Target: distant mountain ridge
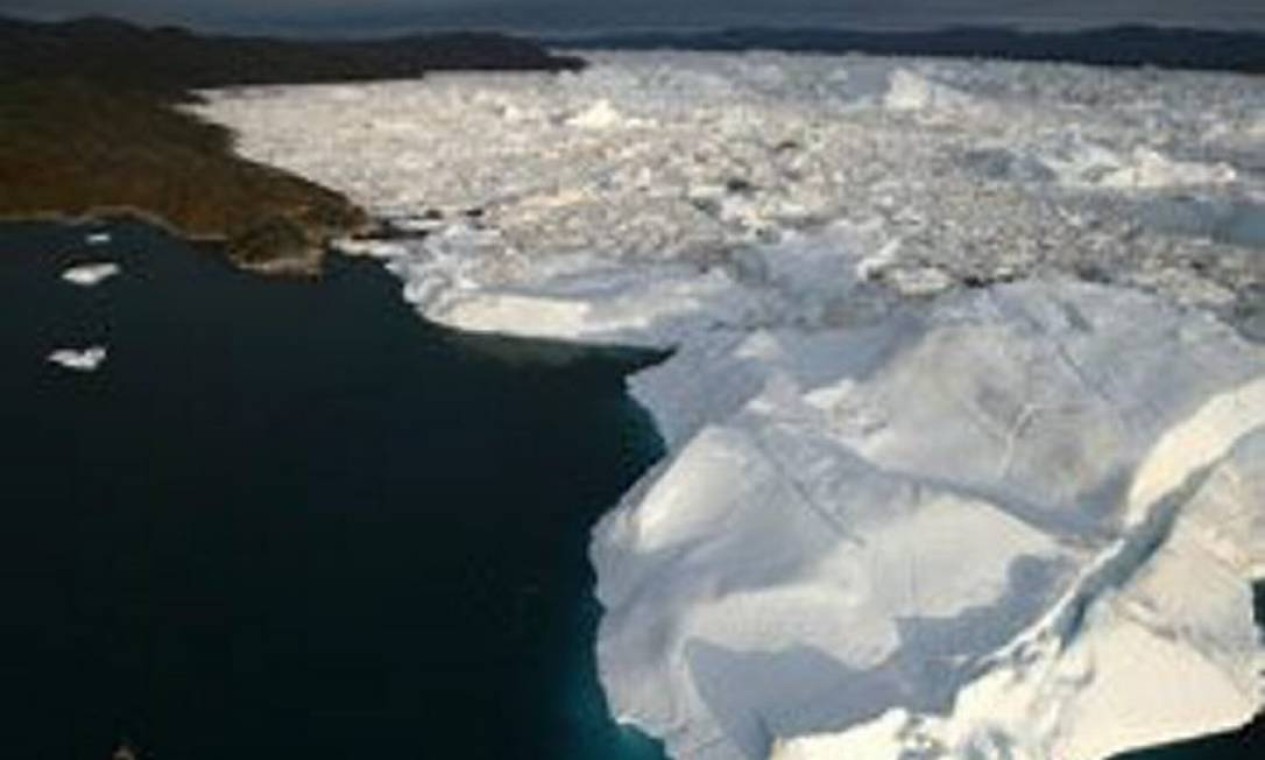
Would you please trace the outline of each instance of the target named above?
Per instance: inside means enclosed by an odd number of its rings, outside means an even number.
[[[1265,73],[1265,34],[1146,26],[1121,26],[1072,31],[1028,31],[1007,27],[962,26],[933,31],[863,31],[833,28],[732,28],[712,30],[603,32],[590,35],[543,37],[544,43],[578,50],[593,49],[639,50],[661,48],[713,51],[770,50],[823,53],[859,53],[879,55],[996,58],[1009,60],[1066,62],[1108,66],[1149,66],[1165,68]]]
[[[179,27],[145,27],[108,17],[91,17],[56,23],[43,23],[0,17],[0,79],[71,78],[149,91],[180,92],[184,90],[232,85],[302,83],[418,77],[431,70],[569,70],[583,67],[581,59],[553,54],[536,42],[495,33],[461,32],[410,35],[371,41],[309,41],[197,34]]]

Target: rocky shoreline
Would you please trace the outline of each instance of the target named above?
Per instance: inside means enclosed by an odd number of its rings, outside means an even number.
[[[86,19],[57,25],[0,19],[0,219],[70,219],[130,216],[161,225],[191,239],[219,242],[234,265],[263,274],[316,276],[331,240],[375,229],[365,212],[341,194],[287,172],[244,159],[235,153],[232,133],[187,111],[199,101],[198,88],[255,84],[348,81],[416,77],[436,70],[493,69],[561,71],[582,67],[580,59],[554,55],[534,43],[491,34],[449,34],[359,43],[277,41],[199,36],[181,29],[149,29],[107,19]]]

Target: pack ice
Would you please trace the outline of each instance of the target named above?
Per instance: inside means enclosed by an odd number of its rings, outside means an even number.
[[[1265,277],[1259,240],[1218,226],[1264,218],[1265,84],[1249,77],[1008,63],[657,53],[600,55],[583,74],[448,75],[388,84],[250,89],[212,93],[201,112],[239,130],[241,151],[347,192],[400,232],[389,240],[344,242],[346,251],[381,257],[423,316],[464,329],[673,348],[672,358],[631,378],[632,392],[653,412],[670,452],[594,529],[591,554],[605,611],[597,642],[600,674],[615,716],[663,739],[671,755],[692,760],[934,757],[1081,760],[1244,724],[1263,706],[1265,651],[1253,619],[1251,582],[1265,575]]]

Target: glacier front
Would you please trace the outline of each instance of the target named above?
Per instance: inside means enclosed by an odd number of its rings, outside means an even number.
[[[382,84],[253,88],[210,93],[200,112],[238,130],[240,151],[339,189],[374,211],[391,235],[341,243],[346,252],[380,257],[423,316],[461,329],[672,349],[670,358],[629,380],[668,443],[668,454],[594,529],[591,553],[604,612],[597,645],[601,679],[616,717],[662,738],[672,756],[694,760],[936,757],[1080,760],[1244,724],[1265,705],[1265,649],[1253,618],[1251,583],[1265,576],[1265,245],[1251,230],[1265,218],[1265,83],[1251,77],[1031,64],[755,54],[623,53],[598,55],[588,71],[564,74],[458,74]]]

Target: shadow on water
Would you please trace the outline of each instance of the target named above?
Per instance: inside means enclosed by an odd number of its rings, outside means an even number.
[[[595,675],[592,644],[597,614],[586,553],[589,527],[662,452],[650,421],[625,393],[624,378],[645,356],[454,336],[419,319],[398,297],[398,284],[372,263],[338,260],[322,283],[271,281],[243,274],[151,227],[115,225],[111,244],[90,250],[83,243],[84,228],[19,223],[0,227],[0,349],[0,452],[6,522],[0,559],[0,589],[7,616],[0,635],[6,749],[19,757],[105,758],[124,737],[154,756],[183,760],[376,757],[547,758],[627,760],[662,757],[656,745],[610,722]],[[110,357],[95,374],[73,374],[43,361],[49,350],[107,343]],[[121,262],[124,274],[94,289],[78,289],[57,279],[64,265],[103,258]]]

